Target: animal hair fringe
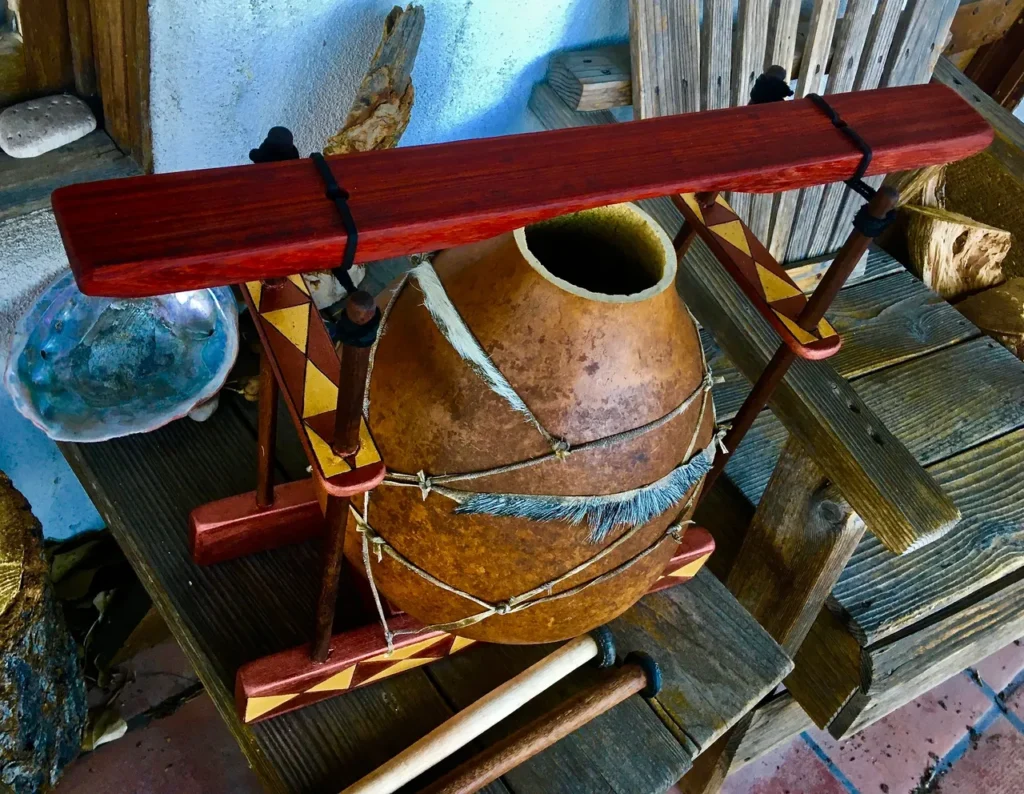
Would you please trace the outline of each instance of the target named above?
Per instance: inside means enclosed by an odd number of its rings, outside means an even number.
[[[590,541],[596,543],[602,542],[614,527],[622,525],[636,526],[648,522],[682,500],[709,470],[715,457],[716,445],[713,441],[708,447],[664,477],[644,487],[615,494],[588,496],[560,496],[513,494],[473,493],[462,492],[457,499],[459,503],[454,512],[458,514],[484,514],[505,517],[525,518],[540,521],[563,521],[574,525],[586,522],[591,528]],[[446,489],[446,496],[451,494],[450,489]]]
[[[476,339],[451,301],[430,262],[425,260],[411,270],[410,274],[415,278],[424,298],[424,304],[439,330],[453,348],[488,385],[490,389],[507,402],[513,409],[522,414],[547,436],[547,432],[543,429],[526,404],[500,372]]]

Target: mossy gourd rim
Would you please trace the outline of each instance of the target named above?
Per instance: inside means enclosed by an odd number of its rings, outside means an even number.
[[[676,256],[671,240],[659,224],[648,214],[633,204],[622,203],[571,213],[515,230],[514,239],[524,260],[543,278],[568,293],[587,300],[615,304],[638,303],[654,297],[674,285],[676,274]]]

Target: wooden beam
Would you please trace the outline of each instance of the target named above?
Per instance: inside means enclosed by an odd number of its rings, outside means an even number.
[[[23,41],[19,35],[9,31],[5,31],[0,34],[0,105],[12,104],[21,100],[27,95],[28,89]]]
[[[695,112],[701,110],[701,46],[698,4],[689,0],[630,0],[629,13],[632,94],[635,119],[646,119],[675,114]]]
[[[578,111],[591,111],[632,104],[629,45],[614,45],[602,48],[561,53],[552,56],[548,71],[548,84],[570,109]]]
[[[995,101],[1012,112],[1024,96],[1024,16],[1020,16],[1009,28],[1003,37],[980,48],[965,70],[966,76],[974,82]]]
[[[950,29],[950,39],[945,51],[948,55],[976,49],[999,40],[1010,28],[1024,9],[1024,0],[962,0],[957,10]]]
[[[67,8],[71,53],[75,90],[81,97],[90,97],[97,93],[98,85],[94,52],[91,4],[90,0],[67,0]]]
[[[74,79],[67,9],[64,0],[32,0],[20,3],[17,12],[20,33],[25,44],[24,51],[28,91],[33,95],[42,95],[70,90],[74,85]]]
[[[876,536],[896,554],[924,544],[946,533],[961,518],[958,509],[913,457],[873,415],[847,382],[836,375],[827,362],[796,361],[776,392],[770,406],[792,435],[800,440]],[[755,380],[777,347],[778,339],[703,244],[698,242],[691,249],[679,271],[679,286],[685,300],[703,326],[712,330],[725,354],[749,380]]]
[[[765,191],[794,188],[850,177],[862,155],[810,101],[797,101],[608,125],[354,154],[330,159],[342,185],[351,195],[350,205],[360,231],[355,262],[366,262],[483,239],[550,217],[594,206],[680,192],[729,189]],[[305,272],[340,260],[347,240],[333,204],[324,198],[321,177],[311,162],[299,160],[152,176],[64,188],[54,193],[53,205],[75,276],[86,293],[135,297]],[[872,172],[880,173],[960,159],[983,149],[992,138],[987,125],[951,92],[939,86],[916,86],[885,92],[864,92],[834,96],[833,107],[856,128],[874,130]],[[893,120],[889,107],[901,106],[907,126]],[[746,144],[754,134],[760,142],[755,149]]]

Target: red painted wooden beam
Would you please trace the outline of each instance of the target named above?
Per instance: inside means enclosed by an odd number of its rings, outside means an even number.
[[[862,158],[859,151],[806,99],[630,122],[340,156],[328,160],[340,184],[351,194],[350,206],[360,232],[356,262],[365,262],[485,239],[528,223],[593,206],[682,192],[729,190],[775,192],[849,178]],[[86,294],[135,297],[285,275],[334,266],[340,261],[347,237],[312,161],[300,160],[78,184],[54,191],[52,203],[76,280]],[[828,101],[875,148],[869,175],[956,161],[986,148],[993,134],[983,119],[953,91],[939,84],[831,95]]]

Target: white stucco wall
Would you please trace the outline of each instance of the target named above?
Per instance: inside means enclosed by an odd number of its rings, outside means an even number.
[[[342,122],[379,39],[383,19],[395,3],[384,0],[150,0],[152,78],[151,95],[153,145],[156,171],[168,171],[243,163],[271,126],[279,124],[292,128],[301,155],[320,148]],[[525,105],[532,85],[543,78],[550,52],[628,38],[627,0],[419,0],[426,12],[426,24],[413,76],[417,94],[412,120],[402,142],[407,145],[495,135],[536,129]]]

